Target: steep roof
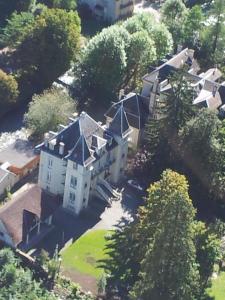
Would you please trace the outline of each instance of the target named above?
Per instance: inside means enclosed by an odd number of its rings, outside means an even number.
[[[71,152],[66,158],[68,158],[73,161],[81,165],[86,167],[87,165],[93,161],[94,161],[94,158],[91,153],[89,149],[85,138],[84,135],[81,135],[76,144]]]
[[[141,96],[135,93],[130,93],[124,98],[118,102],[113,104],[105,114],[106,117],[114,118],[115,115],[121,105],[123,105],[123,107],[127,117],[129,125],[135,128],[140,129],[144,127],[145,121],[148,113],[148,109],[144,104],[143,100]]]
[[[49,141],[51,143],[54,139],[54,150],[49,149],[49,147],[42,145],[42,149],[45,151],[51,152],[58,156],[61,156],[62,158],[69,159],[82,165],[86,166],[94,160],[93,152],[91,149],[93,145],[93,135],[99,139],[98,143],[103,142],[101,141],[107,142],[104,138],[104,129],[94,120],[86,113],[83,111],[77,119],[70,119],[70,124],[59,132],[54,135]],[[64,145],[64,150],[62,154],[59,153],[60,143]]]
[[[124,108],[122,104],[117,111],[112,121],[109,125],[109,130],[113,133],[121,137],[125,137],[130,131],[132,129],[130,129],[126,114],[124,110]]]
[[[0,220],[2,221],[11,237],[15,245],[17,245],[22,242],[25,238],[26,233],[29,231],[30,226],[31,216],[34,215],[38,217],[38,219],[45,220],[48,216],[52,215],[55,210],[61,205],[61,198],[51,196],[43,191],[37,185],[33,185],[24,191],[13,197],[7,204],[3,205],[0,209]]]

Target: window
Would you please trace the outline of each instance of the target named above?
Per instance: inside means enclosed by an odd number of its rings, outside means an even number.
[[[52,168],[53,162],[52,158],[48,158],[48,168]]]
[[[110,152],[108,152],[107,155],[107,160],[109,163],[110,159]]]
[[[87,183],[85,183],[84,188],[87,188]]]
[[[49,183],[51,180],[51,172],[49,170],[47,173],[47,182]]]
[[[70,191],[69,197],[69,201],[70,203],[74,203],[75,201],[75,193],[71,192]]]
[[[46,189],[48,192],[49,190],[49,186],[47,184]]]
[[[78,164],[74,162],[73,165],[73,169],[76,170],[78,169]]]
[[[125,156],[125,153],[122,154],[122,160]]]
[[[77,184],[77,178],[73,176],[71,176],[70,185],[72,188],[76,188]]]
[[[86,198],[83,198],[83,203],[87,202],[86,201]]]

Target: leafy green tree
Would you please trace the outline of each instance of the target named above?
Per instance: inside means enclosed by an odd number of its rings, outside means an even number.
[[[225,55],[225,28],[224,24],[225,20],[225,0],[216,0],[213,5],[212,9],[209,14],[209,22],[208,26],[205,26],[202,36],[202,45],[201,54],[202,58],[201,59],[202,63],[205,67],[214,65],[215,64],[224,65]]]
[[[17,47],[19,43],[23,40],[26,35],[27,31],[28,30],[34,26],[34,17],[32,13],[28,12],[24,12],[18,13],[14,12],[7,21],[7,23],[5,27],[4,27],[0,36],[0,44],[4,47],[8,46],[9,47],[13,48]]]
[[[172,50],[173,42],[172,37],[166,26],[162,23],[159,24],[155,19],[150,13],[140,13],[126,20],[126,21],[121,25],[126,28],[130,34],[132,34],[143,30],[147,32],[150,38],[151,38],[155,45],[157,58],[158,59],[162,58]]]
[[[47,7],[52,8],[59,8],[69,10],[75,10],[77,5],[77,1],[75,0],[40,0],[42,1],[38,1],[46,5]]]
[[[6,248],[0,251],[0,262],[1,260],[0,269],[0,299],[8,300],[13,299],[23,299],[32,300],[36,299],[41,300],[56,300],[56,297],[51,293],[44,289],[38,282],[33,279],[33,275],[31,271],[27,269],[22,268],[19,260],[15,256],[11,249],[6,249]]]
[[[14,55],[14,59],[18,69],[18,75],[20,87],[23,97],[28,98],[35,92],[41,92],[46,88],[50,87],[53,82],[66,71],[70,68],[71,61],[75,59],[79,49],[80,29],[80,20],[76,12],[66,12],[65,10],[57,9],[45,9],[39,17],[37,17],[34,27],[28,32],[20,45]]]
[[[126,48],[130,41],[130,35],[126,30],[116,25],[103,30],[103,31],[91,39],[84,50],[81,63],[81,90],[86,91],[86,96],[90,96],[95,100],[99,100],[109,101],[115,99],[116,95],[119,91],[127,65],[127,61]]]
[[[177,46],[182,41],[183,33],[183,25],[186,18],[187,13],[187,9],[185,5],[182,0],[166,0],[163,5],[162,8],[162,19],[164,23],[165,23],[173,37],[174,42]]]
[[[200,35],[201,32],[203,28],[203,13],[201,7],[196,5],[197,6],[194,6],[189,10],[188,11],[186,18],[184,22],[183,37],[183,43],[189,47],[194,47],[199,43]]]
[[[210,154],[212,150],[215,139],[218,133],[218,129],[220,126],[220,122],[217,116],[216,112],[208,109],[201,109],[196,116],[189,120],[183,128],[179,133],[182,146],[184,150],[189,149],[194,157],[198,157],[199,167],[201,165],[206,167],[212,170],[212,165],[209,165],[210,161]],[[204,163],[207,161],[207,164]]]
[[[200,276],[200,281],[201,293],[202,297],[210,283],[210,279],[214,270],[214,266],[217,261],[218,263],[220,252],[220,246],[221,242],[216,233],[212,232],[210,227],[207,228],[204,223],[199,221],[200,222],[196,222],[195,231],[195,238],[196,252],[199,272]]]
[[[10,0],[6,1],[4,0],[0,0],[0,24],[4,24],[5,22],[10,16],[13,12],[17,12],[28,11],[29,7],[33,4],[34,0]]]
[[[8,75],[1,70],[0,71],[0,98],[1,112],[2,112],[6,111],[9,107],[11,105],[15,103],[17,99],[18,93],[18,86],[17,82],[13,76],[12,75]]]
[[[131,299],[156,299],[160,300],[181,299],[186,300],[195,299],[198,292],[198,284],[199,276],[196,263],[196,254],[194,242],[194,235],[193,224],[195,213],[191,200],[188,194],[188,185],[185,177],[169,170],[164,172],[160,181],[153,184],[150,188],[146,210],[146,215],[142,223],[142,228],[148,232],[148,243],[147,250],[141,263],[140,278],[136,284],[131,294]]]
[[[148,35],[146,31],[138,31],[130,36],[130,41],[126,51],[127,55],[127,65],[124,76],[123,81],[122,87],[125,88],[130,86],[130,89],[135,89],[140,81],[141,76],[145,73],[150,62],[156,61],[156,51],[154,42]]]
[[[66,93],[61,90],[57,89],[45,90],[42,95],[34,95],[32,100],[29,105],[29,109],[27,113],[26,113],[24,117],[26,125],[33,133],[35,135],[40,136],[46,132],[50,130],[56,130],[58,125],[61,123],[66,123],[69,116],[76,110],[76,106],[74,100],[69,97]]]

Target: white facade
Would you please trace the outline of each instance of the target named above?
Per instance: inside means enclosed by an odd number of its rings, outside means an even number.
[[[19,180],[19,176],[11,172],[7,169],[9,166],[9,164],[8,163],[4,163],[4,164],[0,166],[0,196],[4,194],[6,191],[11,189]]]
[[[125,135],[113,134],[104,138],[99,136],[97,137],[101,144],[93,146],[90,142],[92,138],[96,139],[96,130],[103,134],[110,129],[100,125],[90,118],[87,114],[83,113],[74,123],[55,135],[52,139],[44,143],[42,149],[40,157],[39,180],[39,186],[43,189],[55,195],[61,195],[63,198],[63,207],[73,214],[77,215],[88,206],[89,201],[93,196],[98,195],[101,190],[103,194],[103,198],[107,196],[103,191],[111,190],[110,183],[116,184],[123,175],[125,170],[128,150],[128,139],[130,132],[129,125],[126,129]],[[80,124],[76,128],[81,131],[88,127],[88,134],[82,133],[83,135],[77,137],[77,141],[73,143],[68,136],[67,132],[74,126],[75,127],[77,122]],[[63,151],[57,148],[57,143],[63,145]],[[67,134],[67,140],[63,143],[58,141],[63,139]],[[67,144],[73,144],[72,148],[67,151]],[[89,126],[85,126],[85,118],[88,118]],[[83,159],[86,155],[87,160]],[[73,134],[70,138],[73,139]]]

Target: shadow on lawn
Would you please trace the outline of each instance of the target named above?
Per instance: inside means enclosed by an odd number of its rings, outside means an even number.
[[[102,209],[96,210],[92,213],[90,208],[79,216],[76,217],[72,215],[65,211],[61,208],[56,212],[53,218],[53,223],[55,227],[51,234],[44,238],[38,246],[34,254],[35,256],[39,254],[42,249],[48,252],[49,256],[52,257],[57,245],[59,250],[60,250],[69,242],[73,243],[76,240],[88,230],[98,223],[100,220],[100,215],[105,208],[103,205]]]

